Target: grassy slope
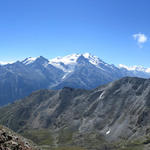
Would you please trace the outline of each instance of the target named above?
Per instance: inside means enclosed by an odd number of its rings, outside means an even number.
[[[55,150],[88,150],[86,149],[92,150],[90,149],[97,150],[150,150],[150,136],[143,137],[139,139],[127,142],[125,141],[121,141],[117,143],[114,143],[109,145],[103,138],[103,137],[98,136],[95,132],[84,135],[80,136],[82,135],[75,136],[78,135],[74,132],[69,131],[71,130],[62,130],[57,133],[51,133],[53,132],[47,129],[42,129],[40,130],[31,130],[25,131],[22,135],[32,140],[36,143],[44,150],[50,150],[48,149]]]

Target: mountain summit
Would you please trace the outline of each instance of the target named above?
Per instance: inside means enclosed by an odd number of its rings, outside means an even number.
[[[108,66],[108,64],[104,62],[96,56],[94,56],[89,53],[85,53],[83,54],[75,54],[69,55],[62,57],[57,57],[53,59],[50,60],[50,64],[54,65],[54,66],[59,68],[65,71],[65,72],[70,71],[76,66],[79,61],[79,60],[81,57],[88,61],[90,63],[97,67],[97,68],[101,69],[103,69],[99,66],[103,64],[104,65]],[[66,68],[68,69],[66,69],[65,66],[70,66]]]
[[[23,97],[28,95],[32,92],[36,90],[43,89],[59,89],[65,87],[88,89],[96,88],[97,86],[102,85],[121,78],[127,76],[135,77],[150,78],[149,69],[130,69],[126,67],[120,66],[122,67],[117,67],[114,65],[109,64],[103,61],[99,58],[88,53],[82,54],[75,54],[69,55],[62,57],[57,57],[53,59],[49,60],[42,56],[34,58],[30,57],[22,61],[18,61],[13,63],[7,63],[9,64],[4,63],[0,65],[0,105],[4,105],[17,99],[23,98]]]

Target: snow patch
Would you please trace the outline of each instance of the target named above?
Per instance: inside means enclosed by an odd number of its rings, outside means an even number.
[[[110,128],[106,133],[106,135],[110,134],[111,130]]]
[[[66,73],[62,78],[63,81],[71,72],[72,71],[70,71]]]
[[[27,58],[21,62],[26,65],[33,63],[37,58],[35,57],[28,57],[30,58]]]
[[[100,94],[99,99],[101,99],[105,92],[104,91]]]

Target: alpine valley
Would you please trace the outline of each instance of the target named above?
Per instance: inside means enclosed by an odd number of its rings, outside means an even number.
[[[13,102],[18,99],[22,98],[28,95],[32,92],[41,89],[60,89],[64,87],[78,88],[85,89],[92,89],[105,84],[121,78],[126,76],[148,78],[150,77],[150,70],[142,67],[136,67],[130,68],[126,66],[122,65],[119,67],[106,63],[97,57],[87,53],[83,54],[74,54],[63,57],[59,57],[49,60],[41,56],[36,58],[26,58],[25,60],[12,63],[0,63],[0,106],[8,104]]]

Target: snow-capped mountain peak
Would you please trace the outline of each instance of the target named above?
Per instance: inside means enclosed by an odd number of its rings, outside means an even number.
[[[78,58],[82,55],[80,54],[71,54],[73,55],[69,55],[62,57],[57,57],[50,60],[49,59],[49,64],[50,64],[64,71],[65,72],[69,72],[67,71],[71,72],[74,68],[75,64],[76,65]]]
[[[119,64],[119,68],[124,68],[128,70],[129,71],[139,71],[143,72],[150,73],[150,68],[146,68],[142,66],[135,66],[137,65],[133,66],[128,66],[121,64]]]
[[[30,58],[27,58],[21,62],[26,65],[33,63],[37,58],[38,57],[28,57]]]
[[[86,59],[92,64],[99,68],[101,67],[98,65],[102,64],[106,64],[96,56],[94,56],[89,53],[85,53],[83,54],[75,54],[69,55],[62,57],[57,57],[53,59],[49,60],[49,63],[55,66],[56,67],[61,69],[66,72],[73,70],[74,67],[77,63],[78,59],[82,56]],[[65,67],[66,65],[67,67],[67,68]]]
[[[60,63],[61,62],[65,64],[65,65],[70,64],[76,63],[77,59],[82,55],[80,54],[71,54],[73,55],[69,55],[62,57],[57,57],[53,59],[50,60],[50,62],[55,63]]]
[[[87,59],[88,59],[91,64],[92,62],[92,64],[97,66],[98,68],[99,64],[103,63],[103,64],[105,63],[96,56],[94,56],[89,53],[84,53],[83,56]]]

